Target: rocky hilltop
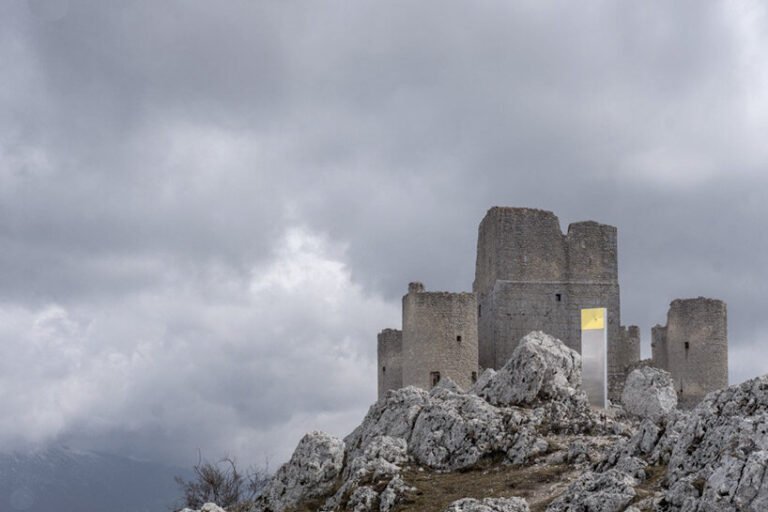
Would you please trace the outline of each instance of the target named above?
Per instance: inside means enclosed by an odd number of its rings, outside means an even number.
[[[768,375],[709,395],[695,410],[686,412],[676,409],[676,395],[668,373],[649,367],[636,369],[628,378],[622,398],[623,406],[604,410],[591,409],[581,388],[581,356],[546,333],[532,332],[523,339],[506,365],[500,371],[486,370],[471,389],[464,391],[448,380],[429,392],[412,387],[391,391],[371,407],[362,424],[343,440],[317,431],[304,436],[290,460],[278,470],[251,512],[327,511],[382,512],[400,511],[471,512],[603,512],[676,511],[687,512],[768,511]],[[222,510],[210,503],[204,510],[215,512]]]

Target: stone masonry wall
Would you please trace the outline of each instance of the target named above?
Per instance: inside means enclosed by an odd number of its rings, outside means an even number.
[[[620,335],[620,297],[617,260],[617,231],[615,227],[590,221],[570,224],[567,235],[562,234],[558,218],[551,212],[535,209],[494,207],[489,210],[479,227],[475,281],[473,287],[478,299],[478,326],[480,366],[498,369],[507,361],[520,339],[531,330],[542,330],[555,336],[577,351],[581,348],[581,308],[606,307],[608,311],[608,361],[609,381],[616,382],[627,364],[639,359],[639,352]],[[612,396],[622,391],[610,388]]]
[[[669,371],[669,366],[667,350],[667,330],[666,326],[657,325],[652,328],[652,359],[655,367]]]
[[[666,356],[667,365],[665,369],[671,373],[678,391],[679,403],[684,407],[690,407],[696,404],[708,393],[728,386],[728,368],[727,311],[726,304],[719,300],[700,297],[693,299],[676,299],[670,305],[666,328],[654,330],[654,342],[659,341],[660,348],[665,347],[665,355],[659,354],[661,360]],[[654,351],[655,358],[658,351]]]
[[[425,389],[432,389],[433,374],[439,373],[441,379],[449,377],[464,389],[468,388],[477,377],[478,367],[477,302],[475,293],[426,292],[420,283],[410,283],[409,292],[403,298],[403,319],[402,348],[403,386],[413,385]]]
[[[393,389],[399,389],[403,387],[402,359],[402,331],[394,329],[384,329],[378,335],[377,345],[378,359],[378,395],[379,399],[385,396],[387,391]]]
[[[640,332],[639,327],[635,326],[621,326],[619,332],[619,348],[614,352],[618,355],[615,362],[616,366],[615,371],[609,371],[609,380],[608,384],[609,392],[609,398],[614,402],[620,401],[627,375],[634,369],[641,366],[650,366],[650,360],[641,361]]]

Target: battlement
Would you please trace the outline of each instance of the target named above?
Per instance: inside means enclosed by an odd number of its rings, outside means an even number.
[[[410,282],[408,286],[408,293],[421,293],[425,291],[423,283],[419,282]]]
[[[601,281],[614,282],[618,281],[617,234],[617,228],[613,226],[602,224],[592,221],[585,221],[569,225],[566,238],[567,248],[567,273],[569,281]]]
[[[617,229],[613,226],[587,221],[569,224],[566,235],[562,233],[558,217],[551,211],[526,208],[494,207],[489,210],[479,226],[477,249],[476,272],[473,290],[480,294],[488,293],[496,281],[539,282],[562,282],[585,281],[618,282],[617,250]]]
[[[398,343],[398,337],[402,334],[402,330],[391,328],[385,328],[380,331],[378,335],[380,342],[387,344]]]
[[[409,284],[408,293],[403,297],[412,297],[413,300],[425,303],[429,302],[452,301],[476,301],[476,295],[472,292],[459,292],[437,291],[426,291],[423,284],[419,282],[413,283],[413,282]]]

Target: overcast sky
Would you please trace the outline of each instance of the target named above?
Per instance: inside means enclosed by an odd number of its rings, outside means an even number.
[[[668,303],[677,297],[711,296],[728,302],[731,383],[768,372],[768,234],[768,16],[762,2],[647,2],[371,1],[137,0],[132,2],[4,0],[0,10],[0,450],[60,443],[185,464],[196,461],[198,447],[211,459],[227,453],[249,462],[285,460],[304,431],[319,429],[344,436],[360,421],[375,396],[375,337],[380,328],[400,326],[400,299],[410,280],[421,280],[431,290],[471,290],[478,224],[492,205],[539,207],[556,212],[564,230],[570,222],[590,219],[618,226],[623,324],[640,324],[647,355],[651,325],[665,322]]]

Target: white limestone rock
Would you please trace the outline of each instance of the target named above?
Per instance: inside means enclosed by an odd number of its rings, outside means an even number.
[[[335,494],[325,502],[323,510],[333,510],[358,508],[368,503],[376,503],[370,499],[378,499],[378,494],[372,490],[376,496],[372,498],[371,491],[358,491],[363,487],[373,485],[380,489],[383,484],[388,488],[392,480],[399,478],[401,466],[408,461],[407,444],[404,439],[385,436],[372,439],[361,454],[348,462],[342,474],[343,482]],[[396,501],[400,496],[396,494],[401,488],[393,485],[389,493],[395,493],[390,499]]]
[[[470,466],[478,462],[484,455],[504,450],[510,442],[510,438],[505,429],[505,417],[503,412],[475,395],[463,393],[455,393],[447,389],[437,388],[432,391],[429,404],[425,405],[415,422],[412,435],[409,441],[409,453],[419,462],[432,468],[454,470]]]
[[[569,348],[559,340],[540,331],[533,331],[523,338],[507,363],[490,378],[490,382],[477,392],[493,405],[514,405],[529,406],[539,402],[555,400],[570,400],[583,393],[579,391],[581,384],[581,356]]]
[[[379,512],[389,512],[395,508],[403,499],[406,496],[410,493],[416,491],[416,488],[407,485],[399,475],[394,477],[380,495],[380,501]]]
[[[465,498],[451,503],[443,512],[529,512],[529,507],[526,501],[521,498],[514,497],[512,498],[487,498],[480,500],[472,498]]]
[[[494,378],[497,372],[493,368],[488,368],[483,371],[480,375],[478,379],[467,392],[480,396],[483,396],[484,391],[486,390]]]
[[[376,480],[384,478],[390,478],[398,473],[402,465],[408,462],[407,443],[404,439],[387,436],[381,436],[372,440],[364,449],[363,454],[350,461],[344,471],[345,480],[351,477],[358,478],[368,478]]]
[[[344,460],[344,441],[321,432],[313,432],[305,435],[299,443],[289,462],[280,467],[258,498],[255,511],[268,510],[272,512],[281,512],[295,507],[304,500],[321,497],[332,491],[341,473]]]
[[[612,469],[602,473],[587,472],[569,486],[565,492],[548,506],[547,512],[573,512],[578,511],[601,512],[623,512],[636,495],[634,488],[636,481],[628,475],[616,470]]]
[[[376,504],[378,500],[378,493],[369,486],[360,486],[352,494],[347,505],[347,510],[351,510],[353,512],[373,512],[377,509]]]
[[[454,380],[449,377],[445,377],[439,381],[437,385],[434,387],[432,391],[439,389],[446,389],[452,391],[456,393],[463,393],[464,391]]]
[[[768,376],[762,376],[739,385],[709,394],[691,414],[677,416],[675,421],[667,426],[666,431],[657,444],[654,454],[662,448],[670,451],[666,477],[668,488],[663,496],[669,510],[706,512],[753,511],[768,510],[768,398]]]
[[[200,510],[195,510],[188,508],[184,508],[178,512],[226,512],[226,510],[218,506],[214,503],[207,503],[202,506]]]
[[[677,407],[677,396],[670,373],[663,370],[651,367],[643,367],[633,370],[627,377],[622,395],[625,412],[656,421],[667,415]]]
[[[512,443],[506,451],[506,457],[512,465],[519,466],[527,464],[533,459],[546,453],[549,448],[549,443],[543,438],[537,434],[535,429],[531,428],[526,428],[518,431],[515,435]]]
[[[372,405],[362,423],[349,435],[345,439],[348,460],[352,460],[363,454],[366,447],[375,439],[384,436],[403,439],[407,442],[409,441],[417,418],[425,406],[430,403],[430,396],[427,391],[411,386],[387,392],[386,396]]]

